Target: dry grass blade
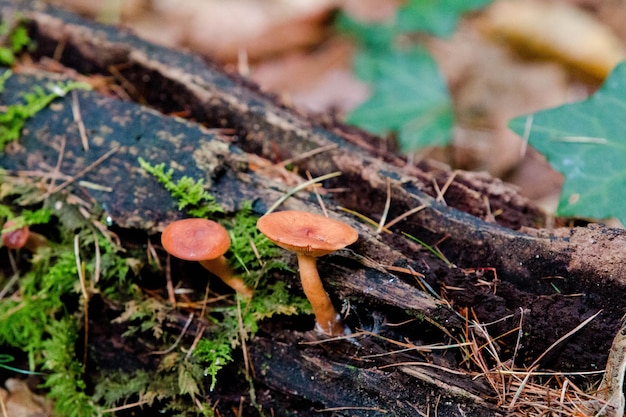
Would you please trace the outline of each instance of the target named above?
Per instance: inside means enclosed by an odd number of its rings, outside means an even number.
[[[336,407],[320,409],[316,409],[315,411],[320,413],[323,412],[346,411],[352,410],[373,411],[385,414],[389,411],[376,407],[351,406],[344,406],[342,407]]]
[[[348,213],[356,217],[366,223],[372,226],[377,227],[378,223],[372,219],[360,213],[350,209],[344,207],[338,206],[338,210]],[[382,231],[389,234],[393,234],[392,233],[387,227],[383,227]]]
[[[116,147],[111,149],[104,154],[91,164],[79,172],[71,178],[49,190],[42,198],[42,200],[55,193],[63,189],[74,182],[78,179],[86,174],[92,170],[118,151],[119,148]]]
[[[341,172],[337,171],[314,178],[311,180],[304,182],[293,188],[286,193],[282,196],[267,210],[265,214],[269,214],[275,210],[285,201],[290,197],[296,193],[312,185],[328,179],[336,177],[341,175]]]
[[[166,274],[166,286],[168,295],[168,299],[173,308],[176,308],[177,302],[173,285],[171,274],[171,256],[168,254],[166,257],[166,266],[165,270]]]
[[[480,369],[481,373],[474,376],[474,379],[481,378],[485,380],[497,395],[498,402],[507,412],[508,416],[571,416],[590,417],[597,414],[590,412],[590,404],[599,404],[599,408],[605,405],[607,401],[593,393],[586,393],[578,387],[566,376],[577,376],[598,374],[601,372],[574,372],[568,373],[558,372],[536,371],[543,357],[559,344],[580,330],[596,317],[600,312],[595,314],[584,321],[551,345],[526,369],[514,369],[512,360],[501,360],[495,345],[496,340],[521,328],[523,313],[522,311],[519,327],[508,331],[495,338],[491,337],[487,329],[487,325],[472,321],[468,321],[465,338],[472,341],[471,351],[467,353],[467,360]],[[518,334],[514,351],[514,356],[518,353],[520,338]],[[485,340],[482,344],[477,343],[476,335]],[[495,366],[489,367],[488,362],[493,362]],[[484,352],[488,353],[488,359],[484,357]]]
[[[0,291],[0,300],[2,300],[16,283],[17,283],[21,275],[16,272],[12,274],[12,275],[8,282],[5,285]],[[9,254],[11,257],[10,253]]]
[[[395,218],[386,224],[386,228],[388,229],[405,218],[422,210],[426,208],[428,206],[424,205],[421,205],[409,210]]]
[[[47,188],[47,193],[50,194],[56,180],[61,177],[60,169],[63,159],[67,140],[65,136],[61,136],[61,145],[58,156],[56,165],[52,174],[50,174],[50,181]],[[67,180],[71,179],[71,177],[65,179]]]
[[[175,341],[168,349],[160,351],[149,352],[150,355],[165,355],[173,351],[178,345],[181,341],[183,337],[186,333],[189,327],[192,322],[194,317],[194,313],[190,313],[190,314],[181,332]]]
[[[391,201],[391,184],[388,178],[387,179],[387,193],[386,200],[383,212],[380,221],[376,230],[376,233],[379,234],[381,233],[385,225],[386,220],[389,212]]]
[[[601,312],[601,310],[595,314],[591,316],[581,323],[575,328],[560,338],[556,341],[550,346],[537,358],[535,360],[530,366],[531,369],[538,365],[541,360],[549,352],[555,347],[565,340],[570,337],[584,327],[591,321],[597,317]]]
[[[120,411],[126,410],[137,407],[141,407],[141,406],[149,403],[149,401],[147,400],[142,400],[144,401],[140,401],[123,405],[103,410],[101,410],[101,413],[106,415],[107,414],[113,414]]]
[[[89,151],[89,144],[84,123],[83,123],[78,96],[76,90],[72,90],[72,111],[74,122],[77,124],[81,141],[84,151]]]
[[[441,203],[447,205],[445,201],[445,194],[459,172],[460,171],[457,170],[453,171],[444,184],[444,186],[440,189],[435,179],[433,179],[433,185],[435,189],[437,194],[436,199],[436,201]]]
[[[292,158],[286,159],[278,163],[278,165],[285,166],[308,158],[319,154],[328,151],[338,148],[338,144],[330,144],[312,150],[301,154]]]
[[[326,209],[325,205],[316,187],[313,187],[313,191],[319,204],[322,211],[325,217],[328,217],[328,213]],[[309,181],[313,180],[313,179],[309,171],[307,169],[306,174],[307,178]]]
[[[89,301],[90,297],[86,286],[84,265],[81,261],[79,247],[79,236],[77,233],[74,238],[74,250],[78,274],[80,285],[84,300],[84,344],[83,365],[87,365],[88,345],[89,323],[89,318],[88,314],[89,310]]]
[[[251,368],[250,364],[250,360],[246,342],[248,338],[246,330],[244,326],[241,308],[241,297],[238,295],[236,295],[237,307],[237,312],[238,328],[241,345],[243,356],[246,375],[248,378],[250,375]],[[252,373],[254,377],[254,371],[252,368]]]

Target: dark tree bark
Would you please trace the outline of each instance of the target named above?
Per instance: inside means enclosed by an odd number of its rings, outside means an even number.
[[[580,318],[604,308],[602,323],[585,328],[579,335],[604,360],[624,312],[626,268],[622,260],[626,242],[625,232],[601,227],[541,229],[545,221],[540,211],[519,195],[513,187],[487,175],[454,171],[431,163],[409,166],[404,160],[378,146],[381,140],[327,118],[305,116],[284,106],[252,84],[194,56],[150,45],[116,28],[93,24],[35,1],[0,1],[3,17],[19,11],[27,19],[38,48],[32,54],[42,60],[55,56],[66,67],[84,74],[114,74],[123,83],[132,99],[148,107],[85,91],[76,93],[90,141],[89,151],[84,151],[72,112],[72,97],[65,97],[30,119],[18,143],[9,145],[0,159],[0,166],[13,172],[55,167],[62,145],[65,149],[59,171],[67,176],[81,176],[68,186],[75,193],[100,206],[118,227],[156,233],[168,222],[181,216],[166,190],[139,168],[138,156],[153,164],[164,162],[176,167],[176,175],[205,179],[212,194],[231,212],[248,199],[259,216],[291,187],[276,178],[271,169],[258,169],[259,157],[275,162],[293,158],[301,173],[308,169],[314,177],[340,170],[341,176],[323,183],[328,187],[346,187],[350,190],[323,196],[333,216],[357,227],[361,239],[348,250],[319,261],[333,299],[356,305],[351,324],[376,323],[378,318],[403,320],[426,316],[428,337],[447,345],[450,336],[462,334],[465,324],[461,316],[405,271],[411,269],[423,275],[437,295],[445,288],[464,288],[449,297],[458,307],[472,307],[485,320],[500,313],[529,309],[527,318],[554,322],[554,335],[530,324],[528,331],[537,337],[524,353],[531,359],[578,323]],[[481,399],[489,391],[478,382],[410,366],[381,370],[384,360],[352,366],[345,358],[359,349],[348,342],[332,342],[330,349],[298,345],[297,339],[279,340],[261,335],[251,343],[250,352],[255,366],[266,370],[255,374],[258,382],[276,391],[306,399],[325,408],[362,406],[370,409],[349,411],[351,415],[377,415],[375,409],[408,416],[448,400],[438,415],[495,415],[497,408]],[[389,191],[391,196],[390,220],[423,204],[426,208],[405,218],[392,228],[393,235],[380,234],[336,208],[342,206],[379,220]],[[50,73],[19,74],[9,80],[2,98],[5,103],[16,99],[20,92],[57,76]],[[548,365],[580,367],[590,358],[565,348],[546,359]],[[318,211],[315,196],[302,191],[285,202],[284,208]],[[451,268],[399,232],[405,232],[437,246],[457,268]],[[479,289],[478,282],[487,267],[498,276],[488,275],[499,292]],[[565,306],[581,316],[561,317],[557,311]],[[166,116],[171,112],[184,112],[192,122]],[[439,200],[436,191],[452,178],[448,188]],[[94,167],[84,170],[108,152],[114,152]],[[566,294],[582,293],[586,296],[572,301]],[[368,341],[367,350],[383,349],[374,342]],[[563,296],[553,293],[553,283],[558,286]]]

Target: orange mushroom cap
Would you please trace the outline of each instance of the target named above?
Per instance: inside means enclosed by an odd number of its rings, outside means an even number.
[[[23,226],[23,227],[7,232],[2,232],[2,245],[10,249],[19,249],[23,247],[26,243],[28,239],[30,232],[28,226]],[[14,222],[10,220],[4,224],[3,229],[9,229],[14,226]]]
[[[207,219],[193,218],[176,221],[170,224],[164,229],[161,239],[163,247],[172,255],[183,260],[197,261],[214,259],[220,257],[227,251],[230,246],[230,238],[225,228],[216,222]]]
[[[273,242],[282,248],[312,257],[322,256],[343,248],[355,242],[359,238],[356,230],[345,223],[312,213],[297,211],[282,211],[268,214],[260,218],[257,223],[257,228]]]

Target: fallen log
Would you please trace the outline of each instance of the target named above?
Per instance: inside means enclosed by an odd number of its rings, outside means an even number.
[[[0,165],[14,172],[55,166],[63,136],[66,141],[60,172],[71,177],[81,173],[81,179],[99,188],[71,184],[75,191],[100,204],[116,226],[154,233],[179,215],[168,193],[140,170],[136,161],[139,156],[154,164],[174,161],[179,175],[205,179],[211,191],[228,210],[235,211],[248,199],[259,216],[291,187],[252,167],[260,156],[275,162],[293,158],[300,172],[310,171],[313,176],[339,171],[342,177],[325,182],[326,187],[348,187],[349,191],[324,196],[333,215],[358,227],[360,239],[350,250],[322,261],[320,268],[333,278],[327,283],[334,301],[345,300],[355,307],[351,324],[376,322],[376,317],[403,319],[426,317],[435,325],[426,333],[447,344],[449,335],[462,333],[464,321],[436,295],[444,292],[457,308],[473,308],[481,321],[511,313],[510,324],[525,314],[524,329],[528,336],[519,361],[531,360],[590,314],[602,310],[602,322],[593,322],[577,335],[580,345],[565,346],[547,356],[541,364],[558,369],[583,369],[591,363],[601,368],[624,311],[626,268],[620,260],[626,246],[626,233],[598,226],[585,228],[539,229],[545,222],[539,210],[517,194],[514,188],[486,175],[452,171],[425,162],[411,167],[400,158],[377,147],[375,138],[330,120],[310,118],[284,106],[243,79],[223,72],[195,56],[149,45],[120,30],[87,22],[36,1],[0,1],[3,16],[19,10],[29,22],[37,47],[33,55],[40,59],[55,57],[64,66],[84,74],[111,74],[122,81],[129,96],[153,109],[88,92],[77,92],[83,119],[93,141],[89,152],[84,152],[72,117],[71,100],[68,96],[30,120],[19,143],[6,149]],[[333,393],[344,399],[363,392],[373,393],[367,407],[391,410],[399,415],[410,415],[410,392],[401,391],[405,402],[395,408],[394,390],[406,385],[407,377],[420,380],[414,390],[431,398],[442,397],[472,410],[472,415],[494,415],[494,407],[478,399],[486,390],[472,380],[462,386],[443,372],[427,376],[410,368],[381,374],[379,361],[353,371],[332,353],[316,351],[312,357],[305,348],[261,336],[250,349],[255,362],[266,364],[268,379],[257,374],[257,380],[275,390],[308,399],[328,408],[345,406]],[[283,385],[285,369],[262,353],[269,350],[289,358],[290,369],[297,368],[303,380],[311,377],[310,368],[321,368],[337,389]],[[425,206],[396,224],[391,235],[379,234],[337,209],[339,205],[379,220],[389,194],[391,203],[388,220]],[[20,75],[8,81],[5,97],[15,97],[24,86],[45,82],[52,74]],[[451,268],[406,238],[401,231],[436,245],[457,268]],[[286,201],[284,208],[318,210],[313,194],[301,193]],[[414,275],[398,272],[398,268],[423,274],[435,293],[425,292]],[[115,152],[89,171],[82,173],[108,151]],[[192,122],[162,115],[182,111]],[[448,415],[461,415],[464,411],[451,408]],[[576,351],[581,344],[591,352]],[[490,288],[485,291],[485,270]],[[354,410],[353,415],[372,415]],[[350,350],[345,341],[340,350]],[[391,388],[383,390],[381,380]]]

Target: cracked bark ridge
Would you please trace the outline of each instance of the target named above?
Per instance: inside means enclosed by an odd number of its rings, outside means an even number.
[[[5,2],[0,4],[13,10],[20,4],[35,28],[38,56],[52,56],[63,43],[62,63],[82,72],[107,73],[113,67],[132,87],[131,95],[164,112],[185,111],[192,118],[209,126],[233,129],[239,148],[274,160],[296,157],[305,152],[331,145],[338,147],[297,163],[299,168],[317,175],[339,170],[344,174],[330,185],[351,184],[353,192],[337,196],[338,203],[376,218],[380,216],[386,196],[387,180],[392,188],[392,206],[389,219],[422,204],[430,207],[404,221],[397,227],[410,233],[431,234],[436,240],[447,238],[441,247],[445,253],[453,254],[452,261],[464,267],[496,267],[501,277],[534,286],[543,278],[540,273],[547,262],[554,274],[577,280],[584,279],[587,270],[595,270],[601,281],[614,280],[624,282],[625,278],[622,269],[608,271],[592,258],[587,258],[574,247],[562,252],[558,235],[547,237],[530,233],[515,233],[510,230],[543,225],[544,219],[540,211],[518,195],[512,187],[486,175],[461,172],[457,173],[426,163],[418,167],[407,167],[401,159],[371,147],[365,149],[354,144],[363,142],[354,129],[330,122],[318,124],[279,103],[238,77],[224,73],[195,56],[153,46],[115,28],[88,23],[35,1]],[[455,176],[445,195],[445,204],[436,202],[436,186],[441,188],[450,176]],[[615,242],[607,241],[607,234],[595,231],[597,245],[620,246]],[[493,220],[491,213],[499,213]]]
[[[64,175],[73,176],[81,173],[102,155],[113,149],[117,150],[112,156],[86,172],[62,193],[72,192],[94,205],[101,206],[117,227],[154,233],[181,216],[170,196],[156,180],[142,171],[137,160],[140,156],[152,164],[164,163],[175,168],[175,179],[185,175],[206,180],[211,192],[230,211],[236,210],[244,200],[252,201],[256,213],[260,215],[289,188],[249,169],[246,153],[229,143],[228,139],[189,122],[168,117],[138,105],[105,97],[91,91],[78,91],[77,95],[80,103],[82,119],[89,133],[90,149],[85,153],[73,117],[71,96],[61,98],[29,120],[18,143],[10,144],[0,158],[0,166],[14,173],[24,170],[34,171],[47,166],[52,170],[64,142],[64,151],[59,170]],[[382,265],[398,264],[428,273],[424,268],[429,260],[421,258],[425,253],[409,258],[385,244],[370,228],[341,213],[335,215],[353,226],[359,231],[359,242],[349,250],[342,250],[321,259],[319,263],[325,279],[332,277],[332,296],[337,305],[342,305],[338,296],[354,305],[358,312],[347,320],[354,327],[360,321],[372,321],[372,314],[383,315],[393,310],[405,317],[426,316],[455,332],[461,331],[463,324],[457,315],[411,283],[385,270]],[[387,407],[391,404],[387,387],[376,385],[383,380],[394,381],[396,372],[377,371],[373,368],[360,370],[339,362],[332,366],[320,357],[313,361],[310,357],[297,355],[297,342],[287,346],[295,351],[289,354],[309,368],[316,363],[321,374],[326,366],[334,369],[334,382],[342,391],[327,390],[316,394],[314,401],[326,407],[340,406],[344,400],[337,393],[353,394],[351,378],[370,376],[360,383],[360,390],[370,392],[371,400]],[[18,74],[7,80],[5,94],[8,103],[17,100],[20,92],[28,90],[34,85],[44,85],[56,77],[52,74],[40,73],[36,75]],[[305,193],[286,201],[284,208],[311,211],[317,204],[313,195]],[[267,349],[283,351],[288,348],[272,338],[260,336],[254,339],[261,347],[254,359],[262,363],[268,362],[261,353]],[[440,374],[441,386],[433,385],[433,390],[451,398],[457,398],[459,393],[449,393],[441,387],[452,382]],[[469,408],[479,410],[488,406],[464,400]],[[277,389],[273,383],[260,376],[259,381]],[[314,391],[301,391],[302,398],[309,398]],[[326,201],[332,209],[332,200],[329,196]],[[432,382],[425,381],[424,386],[431,386]]]

